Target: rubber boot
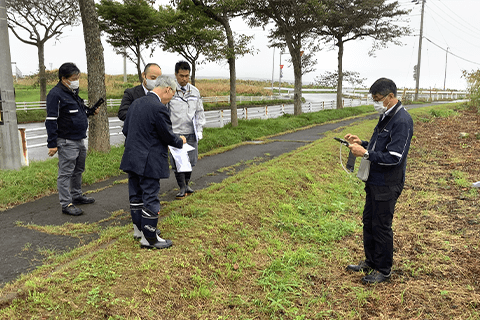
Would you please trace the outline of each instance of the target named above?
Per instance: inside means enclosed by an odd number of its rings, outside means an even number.
[[[180,189],[176,196],[176,199],[181,199],[185,198],[186,194],[185,193],[186,188],[185,177],[185,173],[181,172],[182,173],[176,172],[175,171],[175,175],[177,182],[177,183]]]
[[[156,230],[159,230],[156,228],[158,221],[158,213],[153,212],[148,209],[144,208],[142,211],[142,237],[140,243],[141,248],[156,249],[161,249],[168,248],[172,246],[172,241],[160,238],[157,234]]]
[[[138,240],[142,238],[141,219],[142,213],[143,203],[130,203],[130,208],[133,226],[133,231],[134,229],[133,235],[134,239]]]
[[[130,203],[130,207],[133,226],[133,236],[135,240],[139,240],[141,239],[143,234],[142,231],[141,223],[142,219],[142,215],[143,203]],[[159,237],[161,233],[159,229],[157,229],[156,233]]]
[[[185,186],[186,184],[185,192],[187,196],[193,194],[195,192],[189,185],[190,180],[192,172],[185,172]]]

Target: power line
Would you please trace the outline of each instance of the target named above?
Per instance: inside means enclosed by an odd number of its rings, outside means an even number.
[[[423,38],[425,39],[442,50],[462,60],[478,65],[480,65],[480,63],[475,62],[464,58],[457,55],[448,50],[443,48],[439,45],[432,41],[426,37],[424,36]]]

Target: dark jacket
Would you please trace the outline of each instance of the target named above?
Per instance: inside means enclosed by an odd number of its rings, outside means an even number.
[[[61,138],[73,140],[80,140],[86,138],[86,133],[88,126],[88,121],[87,117],[94,113],[84,104],[84,100],[78,96],[78,89],[73,91],[68,88],[59,81],[57,85],[51,89],[47,96],[47,104],[46,102],[47,114],[45,124],[47,131],[47,144],[48,148],[57,148],[57,138]]]
[[[392,186],[404,183],[407,161],[407,157],[413,133],[413,122],[411,117],[399,101],[382,121],[382,116],[381,116],[372,136],[369,142],[363,141],[362,145],[368,149],[369,155],[369,159],[371,162],[369,177],[366,183],[369,184],[383,186]]]
[[[165,178],[169,178],[168,151],[168,145],[179,148],[183,148],[183,140],[172,132],[172,124],[166,106],[162,104],[156,94],[150,92],[144,97],[136,99],[129,108],[127,114],[124,124],[123,131],[126,138],[125,143],[125,148],[120,167],[120,169],[126,172],[131,172],[141,176],[157,179]]]
[[[123,121],[125,121],[125,120],[129,106],[131,105],[134,100],[145,96],[145,91],[142,85],[140,85],[135,87],[131,88],[125,90],[122,99],[121,104],[119,108],[118,114],[118,118]]]

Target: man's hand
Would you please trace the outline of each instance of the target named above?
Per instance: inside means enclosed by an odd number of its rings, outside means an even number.
[[[182,138],[183,144],[187,143],[186,138],[182,135],[180,136],[181,140]]]
[[[100,110],[100,108],[97,108],[94,113],[93,115],[95,115],[99,114]]]
[[[49,148],[48,153],[49,156],[52,157],[57,153],[57,148]]]
[[[352,145],[352,144],[356,144],[361,145],[362,141],[358,136],[350,134],[346,134],[344,138],[346,140]]]
[[[362,157],[365,153],[367,150],[360,145],[361,144],[353,143],[353,144],[351,143],[348,147],[351,151],[356,157]]]

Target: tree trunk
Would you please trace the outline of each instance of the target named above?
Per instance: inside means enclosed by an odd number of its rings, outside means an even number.
[[[339,49],[338,54],[338,69],[337,90],[337,97],[336,99],[337,109],[342,109],[343,107],[342,87],[343,83],[343,58],[344,44],[342,40],[341,39],[337,39],[337,45]]]
[[[142,73],[141,66],[141,60],[140,49],[140,45],[138,45],[136,46],[137,58],[136,66],[137,68],[137,73],[139,80],[140,83],[143,83]]]
[[[232,127],[238,126],[237,106],[236,101],[236,73],[235,58],[235,54],[234,39],[232,30],[229,23],[228,18],[224,18],[222,21],[226,31],[227,41],[229,52],[227,58],[229,66],[230,76],[230,99],[231,117],[231,121]]]
[[[191,61],[191,69],[192,67],[190,81],[193,86],[195,86],[196,70],[196,65],[195,60],[193,61]]]
[[[301,43],[296,42],[291,36],[287,35],[286,37],[286,41],[292,61],[292,64],[294,68],[294,115],[300,115],[302,112],[301,104],[302,104],[301,98],[302,96],[302,71],[301,58],[300,53]]]
[[[40,96],[40,101],[46,101],[47,90],[46,87],[47,83],[46,74],[46,69],[44,61],[45,61],[44,50],[44,43],[42,42],[38,42],[37,45],[38,50],[39,70],[39,74]]]
[[[94,0],[79,0],[80,10],[81,12],[86,50],[88,81],[88,96],[89,106],[91,107],[101,98],[106,98],[105,75],[105,70],[103,48],[100,37],[100,31],[98,25],[98,17]],[[110,151],[110,138],[106,104],[99,106],[99,114],[92,116],[89,126],[89,134],[88,149],[97,151],[106,152]]]
[[[292,55],[292,61],[294,69],[294,115],[300,115],[302,112],[301,104],[302,104],[301,98],[302,96],[302,71],[300,52],[296,52],[299,50],[295,50]]]

